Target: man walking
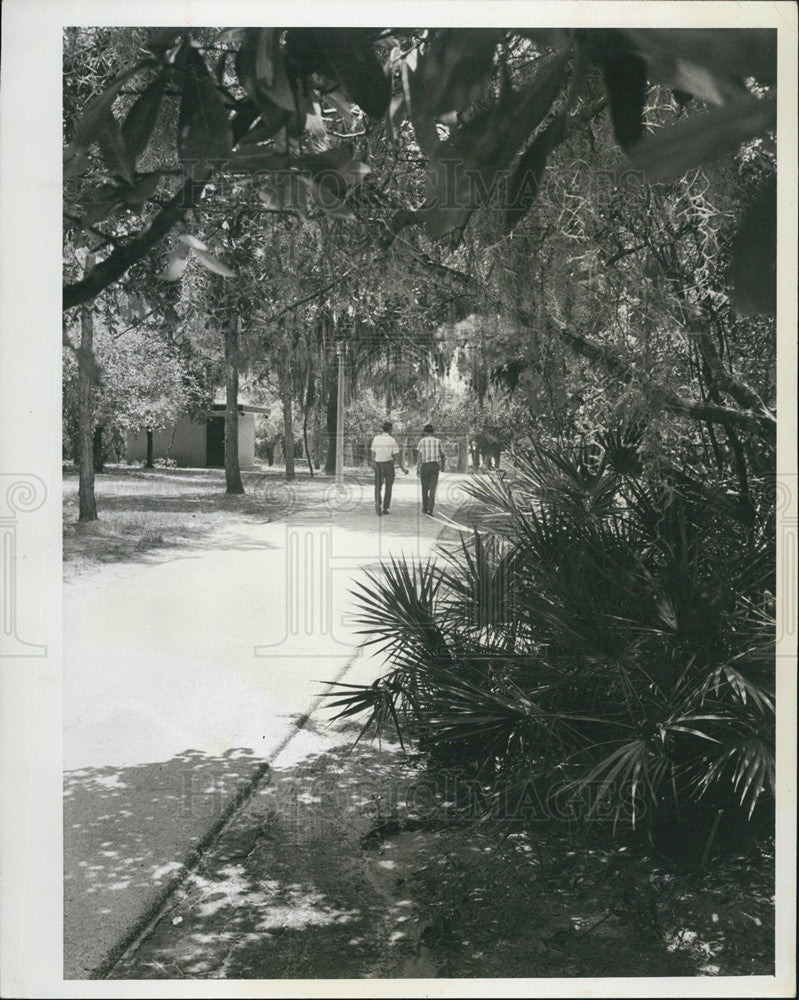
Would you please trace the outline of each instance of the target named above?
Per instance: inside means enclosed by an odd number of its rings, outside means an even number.
[[[385,421],[382,426],[382,433],[375,436],[371,445],[372,459],[374,463],[375,479],[375,505],[378,516],[390,513],[390,507],[393,483],[395,478],[394,463],[395,456],[399,459],[399,463],[404,473],[408,475],[408,469],[402,465],[400,451],[397,441],[391,434],[392,426],[391,422]]]
[[[434,427],[428,423],[423,428],[424,435],[420,440],[416,449],[419,463],[418,469],[421,482],[422,494],[422,513],[432,517],[439,472],[444,470],[445,458],[440,441],[434,435]]]

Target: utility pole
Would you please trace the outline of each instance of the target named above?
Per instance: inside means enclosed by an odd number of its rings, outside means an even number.
[[[344,358],[345,350],[343,344],[340,340],[337,344],[338,370],[337,395],[336,456],[336,487],[343,489],[344,481]]]

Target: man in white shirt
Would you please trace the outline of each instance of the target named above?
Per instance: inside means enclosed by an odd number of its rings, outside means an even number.
[[[400,449],[397,442],[391,434],[392,426],[391,422],[385,421],[382,426],[382,433],[375,436],[371,445],[371,451],[375,474],[375,505],[378,516],[389,513],[393,484],[395,476],[394,467],[394,457],[398,458],[403,472],[407,475],[409,470],[403,466],[401,460]]]
[[[418,473],[421,481],[422,493],[422,513],[432,517],[439,472],[444,468],[445,459],[440,440],[434,436],[434,427],[430,424],[426,424],[423,429],[424,436],[420,440],[416,449],[418,460]]]

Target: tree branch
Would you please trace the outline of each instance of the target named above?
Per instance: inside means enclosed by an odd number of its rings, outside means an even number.
[[[712,342],[708,333],[685,328],[688,335],[695,341],[710,375],[714,387],[730,396],[742,406],[755,411],[770,418],[772,416],[760,396],[754,389],[725,369],[715,346]]]
[[[688,400],[664,386],[643,382],[639,373],[610,348],[590,340],[565,328],[559,328],[557,332],[561,338],[578,354],[600,364],[626,383],[637,381],[652,401],[677,415],[722,425],[728,428],[738,428],[754,434],[772,444],[776,443],[776,421],[772,416],[759,412],[743,411],[715,404]],[[530,327],[529,318],[522,310],[516,315],[523,326]]]
[[[265,323],[271,323],[283,316],[329,291],[352,272],[355,268],[350,268],[327,284],[308,295],[287,305],[276,312],[262,318]]]
[[[103,247],[108,243],[116,247],[125,245],[123,240],[119,239],[104,232],[94,226],[84,224],[80,218],[64,211],[63,217],[76,225],[81,229],[94,235],[100,237],[103,241],[99,246],[94,248],[95,252]]]
[[[132,265],[136,263],[172,229],[186,211],[194,207],[196,200],[211,177],[213,171],[207,170],[199,179],[187,178],[181,187],[159,213],[148,228],[123,246],[118,246],[82,280],[63,286],[63,308],[65,310],[89,301],[124,274]]]

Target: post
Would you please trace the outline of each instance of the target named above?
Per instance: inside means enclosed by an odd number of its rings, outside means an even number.
[[[344,345],[339,341],[337,345],[338,369],[337,392],[337,416],[336,439],[336,487],[343,487],[344,481]]]
[[[239,365],[238,317],[233,313],[224,320],[224,348],[226,397],[224,445],[224,464],[226,480],[226,493],[236,495],[245,493],[241,478],[238,451],[238,416]]]

